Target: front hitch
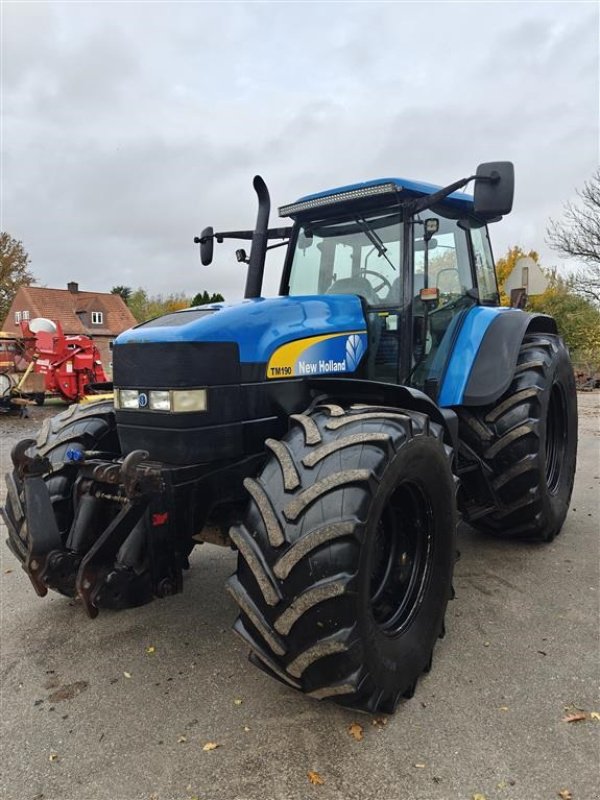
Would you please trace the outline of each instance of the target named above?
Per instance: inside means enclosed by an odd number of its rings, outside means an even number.
[[[28,456],[27,452],[36,442],[26,439],[16,446],[11,454],[17,475],[23,481],[27,522],[27,550],[24,566],[38,596],[45,596],[49,588],[80,597],[90,618],[96,618],[100,607],[119,608],[141,605],[153,599],[175,593],[182,590],[181,564],[173,541],[168,506],[169,491],[166,486],[161,465],[147,461],[148,452],[140,450],[128,454],[121,462],[100,460],[95,452],[78,452],[78,459],[70,458],[78,472],[74,495],[78,500],[70,529],[64,541],[60,533],[44,476],[53,470],[47,458]],[[99,533],[96,524],[106,503],[119,511]]]

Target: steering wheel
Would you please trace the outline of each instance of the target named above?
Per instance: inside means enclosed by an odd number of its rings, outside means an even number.
[[[390,291],[392,286],[391,282],[385,277],[376,271],[367,269],[363,269],[360,274],[362,278],[363,277],[370,274],[377,277],[380,281],[379,285],[375,286],[371,284],[374,292],[378,295],[382,288],[386,288]]]
[[[462,294],[457,297],[442,304],[437,307],[429,312],[429,316],[435,315],[442,311],[446,311],[453,310],[459,306],[465,299],[466,295]]]

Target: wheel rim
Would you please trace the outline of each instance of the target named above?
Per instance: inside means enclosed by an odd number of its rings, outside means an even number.
[[[408,624],[421,604],[433,557],[432,538],[432,516],[426,496],[420,487],[412,483],[403,483],[395,489],[384,510],[377,526],[373,547],[370,586],[370,602],[372,615],[379,628],[388,635],[395,635]]]
[[[547,415],[545,452],[546,456],[546,480],[549,492],[553,494],[557,493],[565,457],[567,433],[567,421],[565,401],[563,392],[559,384],[554,384],[551,392]]]

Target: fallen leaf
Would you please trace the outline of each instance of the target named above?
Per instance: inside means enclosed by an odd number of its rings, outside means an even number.
[[[592,713],[591,711],[589,716],[591,720],[593,720],[600,721],[600,712],[597,712],[593,711]]]
[[[353,722],[348,728],[348,733],[357,741],[361,741],[363,738],[363,728],[359,723]]]
[[[180,735],[177,740],[178,743],[183,743],[187,742],[187,737],[184,735]]]
[[[123,674],[125,678],[131,679],[132,676],[130,672],[124,671]]]
[[[572,713],[565,716],[562,721],[568,723],[572,723],[582,721],[587,719],[587,714],[580,712]]]
[[[53,762],[57,761],[59,757],[58,754],[54,753],[51,753],[49,756],[48,760],[51,762]]]
[[[563,789],[558,792],[558,796],[563,800],[573,800],[573,797],[571,791],[567,789]]]
[[[426,764],[422,763],[415,763],[414,766],[415,768],[424,769],[426,768]]]
[[[505,712],[509,711],[509,707],[507,706],[501,706],[500,705],[499,710]]]
[[[216,749],[221,746],[219,743],[213,742],[207,742],[202,748],[202,750],[206,752],[215,750]]]
[[[310,771],[307,773],[309,781],[312,785],[323,785],[325,781],[320,775],[320,774],[315,771]]]
[[[485,795],[478,793],[477,793],[472,796],[472,800],[486,800],[486,799]]]
[[[148,654],[153,654],[157,651],[156,650],[155,646],[151,645],[147,647],[146,646],[145,652]]]
[[[234,704],[238,706],[242,705],[243,701],[241,698],[235,698],[234,700]]]
[[[51,703],[65,701],[73,698],[87,689],[89,685],[87,681],[79,681],[61,687],[47,697]],[[47,681],[46,688],[53,688],[58,685],[58,680]]]

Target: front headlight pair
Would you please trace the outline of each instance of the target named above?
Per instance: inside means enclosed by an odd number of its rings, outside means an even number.
[[[181,413],[190,412],[202,412],[207,410],[207,389],[157,390],[150,390],[146,391],[127,389],[117,389],[114,393],[115,408],[122,410],[146,410]]]

